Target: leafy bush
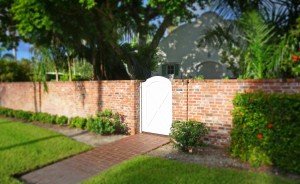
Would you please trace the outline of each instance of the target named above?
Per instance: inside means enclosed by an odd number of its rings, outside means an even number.
[[[122,124],[122,119],[120,115],[118,113],[114,113],[110,110],[105,110],[105,111],[98,113],[96,118],[89,117],[87,121],[87,129],[90,131],[101,134],[126,134],[128,130],[127,126],[123,123]]]
[[[98,113],[96,117],[83,118],[78,116],[70,119],[69,127],[75,127],[88,130],[96,133],[103,134],[128,134],[128,128],[126,124],[122,123],[122,118],[120,114],[114,113],[110,110],[105,110],[105,111]],[[3,115],[7,117],[14,117],[28,121],[37,121],[45,123],[51,124],[66,125],[69,119],[65,116],[49,115],[51,114],[39,112],[35,113],[27,111],[18,110],[14,110],[6,108],[0,107],[0,115]]]
[[[32,121],[39,121],[44,123],[53,124],[55,123],[56,119],[57,116],[55,115],[51,115],[47,113],[38,112],[40,113],[35,113],[35,115],[32,119]]]
[[[109,119],[104,118],[100,117],[95,117],[97,118],[91,118],[88,120],[87,129],[90,131],[101,134],[112,134],[116,131],[115,130],[112,124],[109,120]]]
[[[30,121],[31,120],[31,116],[34,114],[31,112],[19,110],[15,110],[14,112],[13,110],[14,117],[20,119],[22,119],[26,121]]]
[[[297,173],[300,173],[300,149],[299,151],[300,143],[300,94],[273,94],[259,93],[237,94],[234,100],[233,123],[233,128],[231,132],[231,141],[230,148],[232,156],[241,158],[244,161],[249,161],[252,166],[259,166],[263,164],[273,164],[284,170]]]
[[[0,111],[1,114],[7,117],[13,117],[13,110],[11,109],[5,108],[1,108]]]
[[[85,129],[87,120],[86,118],[82,118],[77,116],[76,117],[72,117],[70,120],[70,121],[69,127],[75,127],[83,129]]]
[[[193,121],[176,121],[172,124],[170,136],[175,147],[182,151],[186,152],[187,151],[192,147],[202,146],[204,145],[203,141],[203,137],[207,134],[209,130],[205,125],[204,123]]]
[[[56,124],[60,125],[64,125],[68,123],[68,118],[65,116],[57,116],[56,119]]]
[[[18,62],[11,60],[0,59],[0,81],[3,82],[22,81],[30,81],[31,68],[31,64],[30,61],[25,59]]]
[[[22,119],[26,121],[30,121],[31,117],[33,113],[31,112],[20,110],[15,110],[7,108],[5,108],[1,107],[0,110],[0,114],[5,116],[8,117],[17,118]]]

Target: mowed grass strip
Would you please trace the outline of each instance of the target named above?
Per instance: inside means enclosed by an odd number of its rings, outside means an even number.
[[[147,156],[140,156],[124,162],[106,171],[99,175],[84,182],[84,184],[142,184],[199,184],[269,184],[294,184],[298,182],[290,180],[261,173],[241,171],[231,169],[211,168],[189,163],[185,163]]]
[[[4,119],[0,119],[0,184],[13,183],[20,183],[11,176],[18,174],[28,172],[62,159],[85,151],[91,149],[91,147],[81,143],[75,141],[67,137],[62,135],[33,125],[22,123],[12,121]]]

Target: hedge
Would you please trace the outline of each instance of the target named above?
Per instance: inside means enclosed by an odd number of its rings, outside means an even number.
[[[300,102],[300,94],[269,94],[261,92],[254,92],[256,93],[237,94],[234,99],[233,122],[233,128],[231,132],[231,141],[230,148],[232,156],[241,158],[244,161],[249,161],[252,166],[259,166],[265,164],[270,165],[274,165],[283,170],[300,174]]]
[[[47,113],[39,112],[35,112],[37,113],[27,111],[19,110],[15,110],[7,108],[0,107],[0,115],[5,115],[3,116],[21,119],[27,122],[39,121],[39,122],[51,124],[65,125],[69,122],[69,127],[74,127],[79,128],[100,134],[106,134],[104,135],[115,134],[128,134],[128,129],[127,125],[123,121],[122,116],[117,113],[113,113],[111,110],[106,110],[96,115],[96,117],[87,117],[89,118],[77,117],[79,116],[69,118],[69,119],[65,116],[52,115]]]

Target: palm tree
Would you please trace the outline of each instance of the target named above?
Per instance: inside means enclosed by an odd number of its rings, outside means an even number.
[[[275,28],[275,31],[281,32],[284,31],[288,31],[291,27],[291,26],[296,24],[296,20],[300,15],[300,0],[213,0],[213,5],[212,9],[220,14],[225,17],[230,18],[237,19],[242,16],[243,13],[253,11],[257,11],[261,15],[264,22]]]
[[[5,53],[2,57],[1,55],[1,59],[10,60],[15,60],[15,56],[13,54],[9,53]]]
[[[290,50],[279,48],[279,44],[282,48],[285,44],[294,44],[300,42],[299,38],[295,41],[291,42],[289,36],[283,34],[290,32],[291,29],[296,23],[297,18],[300,17],[300,0],[291,0],[289,1],[283,0],[214,0],[213,10],[224,16],[225,18],[232,19],[227,25],[217,26],[212,30],[208,30],[206,35],[199,41],[199,45],[208,44],[221,47],[225,47],[227,51],[232,51],[222,54],[225,61],[229,63],[229,68],[240,72],[236,75],[243,74],[242,77],[247,78],[261,78],[282,77],[289,74],[290,72],[285,65],[283,60],[288,58]],[[240,57],[240,62],[238,68],[236,66],[233,62],[225,58],[230,54],[231,56],[233,52]],[[272,46],[277,44],[277,47]]]

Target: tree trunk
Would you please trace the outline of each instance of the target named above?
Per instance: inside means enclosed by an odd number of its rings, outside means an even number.
[[[55,78],[57,79],[55,79],[58,83],[59,80],[58,75],[58,71],[56,67],[55,70]]]
[[[92,59],[93,73],[94,77],[93,75],[93,80],[95,80],[100,81],[101,80],[100,71],[100,63],[98,62],[97,61],[96,51],[94,49],[92,52]]]
[[[69,77],[69,81],[72,81],[72,77],[71,66],[72,59],[69,55],[67,58],[68,62],[68,71]]]

